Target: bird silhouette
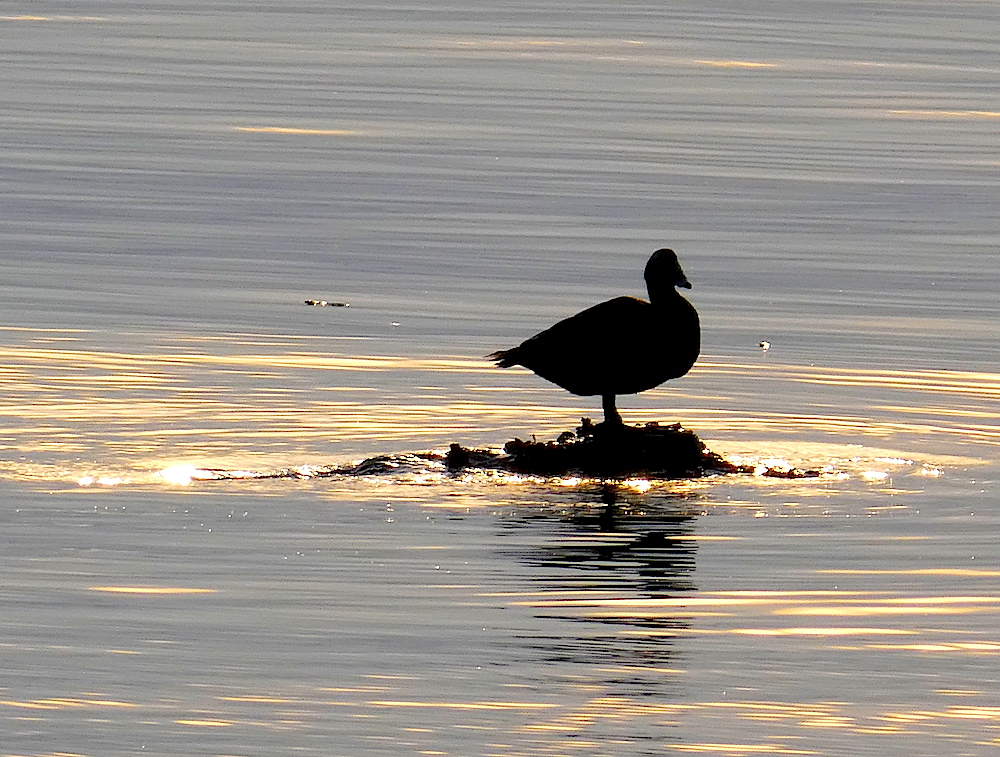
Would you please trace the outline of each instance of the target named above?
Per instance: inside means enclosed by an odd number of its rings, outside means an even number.
[[[666,381],[686,374],[697,359],[700,349],[700,326],[697,311],[675,288],[691,288],[672,249],[660,249],[653,253],[645,267],[644,276],[650,301],[624,296],[607,300],[561,321],[512,348],[491,353],[487,358],[503,368],[520,365],[576,395],[602,397],[605,425],[623,425],[616,405],[616,395],[638,393],[658,386]]]

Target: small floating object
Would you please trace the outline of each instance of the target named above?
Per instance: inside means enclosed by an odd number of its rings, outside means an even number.
[[[759,342],[759,347],[762,351],[766,352],[771,348],[771,343],[766,340]]]
[[[307,305],[317,307],[350,307],[349,303],[343,302],[330,302],[323,300],[308,299],[303,302]]]

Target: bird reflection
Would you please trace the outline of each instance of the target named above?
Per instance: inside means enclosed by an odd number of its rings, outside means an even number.
[[[692,579],[695,563],[696,543],[693,532],[697,511],[689,496],[651,492],[640,494],[608,481],[567,492],[546,492],[537,507],[521,507],[503,522],[504,530],[521,544],[507,552],[530,569],[530,579],[539,588],[532,601],[524,603],[533,606],[536,617],[558,621],[558,631],[549,636],[534,635],[520,640],[545,661],[631,669],[623,683],[644,686],[634,671],[641,668],[661,668],[670,661],[674,637],[689,625],[684,618],[666,616],[644,617],[606,611],[611,602],[682,596],[696,589]]]
[[[695,542],[691,539],[694,517],[688,508],[676,509],[683,501],[672,498],[665,500],[629,492],[614,482],[604,482],[588,494],[602,503],[601,508],[586,508],[586,498],[563,522],[573,527],[578,536],[589,533],[607,535],[608,539],[553,544],[541,550],[536,564],[543,566],[570,566],[585,570],[607,573],[606,580],[609,588],[630,590],[647,597],[669,596],[678,591],[690,591],[695,588],[688,578],[694,569]]]

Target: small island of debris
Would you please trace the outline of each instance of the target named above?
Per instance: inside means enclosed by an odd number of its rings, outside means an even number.
[[[640,426],[617,424],[595,424],[585,417],[577,429],[560,434],[555,441],[526,441],[516,438],[506,443],[502,452],[491,449],[468,448],[453,442],[445,454],[436,451],[379,455],[352,464],[321,466],[311,465],[267,471],[179,467],[163,473],[168,479],[188,483],[193,480],[231,480],[295,478],[356,477],[439,471],[455,475],[480,471],[500,471],[523,475],[558,478],[573,477],[610,480],[640,477],[655,480],[694,478],[722,474],[740,474],[789,479],[814,478],[825,474],[822,470],[777,466],[736,464],[709,450],[696,434],[678,424],[660,426],[656,421]]]
[[[819,477],[819,470],[783,469],[760,469],[756,466],[733,464],[708,449],[695,433],[677,424],[662,426],[655,422],[640,426],[594,423],[585,417],[577,430],[564,432],[554,441],[526,441],[516,438],[506,443],[502,454],[491,450],[465,448],[456,443],[451,444],[445,459],[449,470],[480,469],[497,469],[532,475],[580,475],[588,477],[617,478],[639,476],[662,479],[690,478],[723,473],[746,473],[785,478]]]

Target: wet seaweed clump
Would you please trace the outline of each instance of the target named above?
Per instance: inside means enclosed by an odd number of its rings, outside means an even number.
[[[580,475],[598,477],[613,477],[642,476],[656,478],[672,478],[695,477],[716,473],[753,473],[753,466],[738,466],[710,451],[695,433],[677,424],[662,426],[655,422],[640,426],[601,423],[595,424],[585,418],[576,430],[564,432],[554,441],[526,441],[516,438],[504,444],[504,454],[452,444],[446,456],[446,464],[451,471],[472,468],[496,468],[524,474],[549,475]]]

